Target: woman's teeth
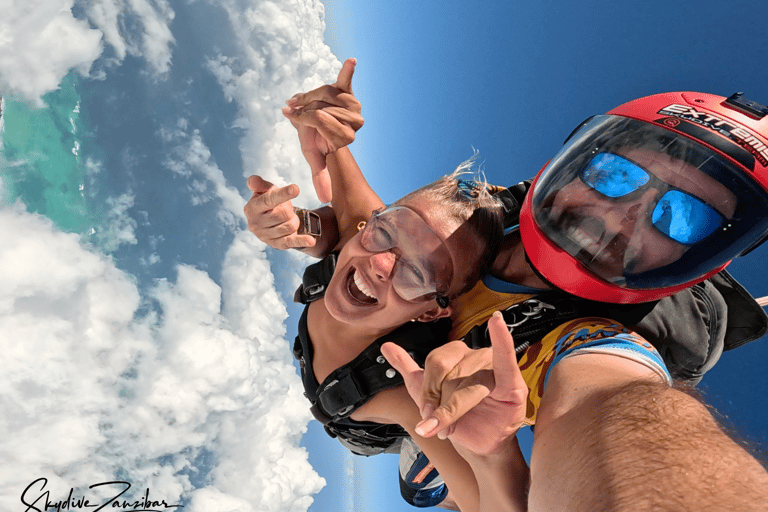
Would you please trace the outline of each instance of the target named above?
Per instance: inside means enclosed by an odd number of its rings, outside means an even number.
[[[370,298],[376,300],[377,298],[369,288],[360,276],[356,269],[353,276],[354,282],[357,287],[365,296]]]

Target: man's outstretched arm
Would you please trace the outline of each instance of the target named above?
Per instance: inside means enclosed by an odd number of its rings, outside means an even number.
[[[564,359],[553,368],[543,397],[538,419],[531,460],[530,510],[675,511],[727,510],[732,511],[768,510],[768,474],[763,466],[742,447],[725,434],[706,406],[688,393],[660,382],[650,371],[617,356],[588,354]]]

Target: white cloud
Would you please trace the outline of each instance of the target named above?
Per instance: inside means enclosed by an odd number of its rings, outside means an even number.
[[[19,0],[4,0],[0,5],[0,10],[3,14],[0,20],[0,84],[5,88],[9,88],[27,99],[38,101],[43,94],[56,89],[64,76],[72,69],[86,75],[93,63],[102,52],[101,32],[89,27],[87,21],[75,19],[71,10],[74,3],[70,0],[49,0],[30,2]]]
[[[0,376],[0,509],[16,509],[20,491],[36,477],[46,475],[51,494],[108,480],[119,474],[132,481],[135,489],[150,488],[152,497],[174,503],[183,495],[190,498],[188,511],[305,511],[324,482],[309,465],[299,440],[310,417],[285,334],[286,313],[262,244],[247,232],[237,232],[223,264],[220,287],[203,271],[179,265],[177,276],[157,283],[146,296],[140,295],[134,278],[117,269],[109,258],[84,247],[75,236],[57,231],[49,221],[16,207],[0,209],[0,344],[10,369]],[[316,203],[308,170],[300,152],[295,132],[279,110],[290,95],[333,81],[341,64],[323,42],[323,6],[318,0],[224,0],[240,52],[215,58],[209,66],[230,101],[236,101],[241,111],[238,126],[246,129],[240,143],[245,175],[257,173],[277,183],[296,182],[302,189],[301,205]],[[85,14],[94,28],[72,16],[72,1],[44,0],[33,2],[0,0],[0,85],[34,101],[55,88],[72,68],[87,75],[107,45],[115,52],[107,66],[95,66],[101,76],[130,55],[146,59],[150,71],[161,78],[170,69],[174,39],[169,26],[175,15],[167,0],[83,0]],[[186,180],[199,202],[220,201],[219,221],[236,231],[245,201],[240,195],[242,181],[230,186],[200,134],[183,119],[173,129],[157,132],[161,140],[175,146],[164,163]],[[106,252],[136,241],[136,230],[150,221],[131,219],[134,198],[131,191],[110,199],[97,246]],[[100,162],[84,162],[87,177],[103,172]],[[287,258],[296,270],[306,261]],[[145,265],[156,263],[160,257],[152,252]],[[127,144],[122,158],[132,157]],[[153,252],[159,239],[149,241]]]
[[[295,131],[280,111],[286,100],[297,92],[306,91],[334,81],[341,64],[322,40],[325,28],[323,4],[316,0],[292,0],[281,2],[238,0],[226,0],[223,5],[228,14],[242,52],[236,56],[220,56],[208,65],[219,81],[227,97],[235,100],[240,107],[242,118],[238,124],[247,130],[240,143],[245,175],[257,174],[277,184],[297,183],[303,191],[298,202],[303,205],[317,204],[308,167],[301,154]]]
[[[95,0],[88,3],[87,14],[90,21],[102,32],[104,41],[111,46],[119,64],[128,54],[144,58],[150,66],[153,72],[161,76],[169,70],[172,57],[172,50],[175,40],[169,26],[176,15],[166,0]],[[127,22],[135,20],[140,29],[137,33],[126,29]]]
[[[0,510],[18,509],[20,492],[37,477],[47,477],[52,500],[65,498],[70,487],[85,489],[88,485],[113,479],[117,471],[139,489],[149,488],[152,497],[176,503],[184,493],[191,498],[191,511],[239,510],[305,510],[323,483],[308,464],[306,452],[297,446],[309,416],[283,337],[286,311],[266,277],[272,274],[259,244],[246,233],[237,238],[227,255],[228,271],[223,290],[202,271],[180,265],[175,282],[160,281],[148,297],[141,298],[131,277],[116,269],[110,260],[83,247],[75,235],[58,232],[48,220],[17,207],[0,209],[0,231],[6,236],[0,250],[0,339],[5,370],[0,375],[0,403],[4,412],[0,420]],[[188,474],[209,473],[207,487],[193,491]],[[158,313],[138,317],[139,305],[150,299],[158,304]],[[256,303],[248,299],[254,290],[264,298]],[[222,294],[228,305],[222,315]],[[208,451],[213,457],[198,457]]]
[[[122,12],[122,2],[107,0],[101,0],[92,4],[88,10],[89,18],[102,32],[104,41],[112,47],[118,59],[120,60],[124,59],[127,53],[127,43],[120,33],[119,22]]]
[[[222,206],[219,215],[223,223],[232,229],[236,229],[239,219],[244,219],[243,209],[245,201],[237,189],[229,185],[222,171],[214,162],[210,151],[203,141],[199,130],[195,130],[190,134],[185,131],[187,126],[185,120],[180,120],[174,129],[162,128],[158,134],[163,141],[174,145],[170,155],[164,163],[169,170],[189,180],[188,190],[190,199],[193,205],[203,204],[215,198],[219,200]]]
[[[174,41],[170,28],[170,24],[175,16],[167,0],[155,0],[151,3],[146,0],[126,0],[133,14],[138,17],[143,27],[143,31],[141,39],[141,52],[135,51],[131,53],[142,55],[152,67],[157,74],[165,74],[169,69],[171,64],[172,48]]]
[[[116,251],[121,245],[126,244],[136,245],[137,241],[135,231],[137,227],[137,222],[129,215],[129,209],[133,207],[134,203],[134,195],[127,192],[116,197],[111,196],[106,199],[106,204],[107,210],[100,215],[101,219],[99,229],[95,232],[94,236],[97,246],[102,250],[108,253]]]
[[[1,0],[0,5],[0,66],[0,87],[10,90],[21,97],[42,106],[41,96],[56,89],[64,76],[74,70],[87,77],[96,60],[101,56],[105,43],[113,49],[119,64],[127,54],[143,57],[157,76],[163,76],[170,68],[174,38],[169,27],[175,15],[167,0],[129,0],[125,1],[107,0],[94,0],[86,3],[88,20],[75,18],[72,10],[75,3],[71,0],[40,0],[32,2],[21,0]],[[135,20],[141,31],[137,34],[126,31],[127,19]]]

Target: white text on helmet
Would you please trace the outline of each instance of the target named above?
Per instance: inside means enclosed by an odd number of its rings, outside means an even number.
[[[693,107],[687,105],[673,104],[658,110],[659,114],[677,117],[702,125],[729,138],[751,152],[760,162],[764,166],[768,166],[768,147],[753,134],[746,129],[727,120],[721,118],[711,113],[698,111]]]

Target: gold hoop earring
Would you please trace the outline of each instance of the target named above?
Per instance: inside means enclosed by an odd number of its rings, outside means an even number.
[[[366,221],[360,221],[357,226],[357,230],[360,231],[361,231],[365,228],[366,224]]]

